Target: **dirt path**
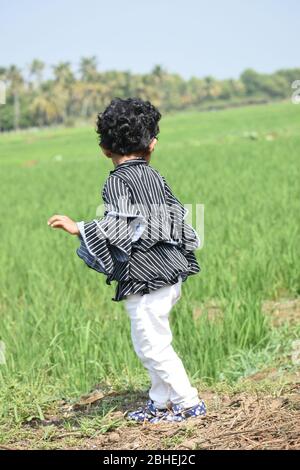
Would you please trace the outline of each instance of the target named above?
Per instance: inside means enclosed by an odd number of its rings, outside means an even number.
[[[278,397],[262,394],[252,395],[241,393],[234,396],[218,395],[207,393],[203,396],[209,406],[209,412],[206,418],[198,418],[195,422],[191,421],[183,424],[135,425],[125,429],[120,429],[83,443],[84,448],[119,449],[219,449],[300,449],[300,383],[286,390]]]
[[[0,446],[0,448],[25,449],[63,449],[116,450],[133,449],[137,450],[152,449],[192,450],[211,449],[300,449],[300,379],[296,376],[296,381],[283,388],[279,393],[273,394],[264,392],[223,394],[207,391],[201,394],[208,406],[208,415],[203,418],[192,419],[183,423],[170,424],[162,423],[154,425],[147,423],[143,424],[129,423],[123,417],[125,409],[132,408],[139,405],[145,401],[145,395],[136,396],[121,394],[113,394],[94,400],[98,392],[93,392],[91,403],[77,404],[70,414],[71,418],[62,418],[52,417],[44,422],[31,423],[23,436],[6,446]],[[116,408],[110,415],[110,421],[120,424],[94,437],[84,437],[84,432],[82,428],[71,426],[66,430],[66,420],[71,419],[74,423],[78,417],[85,415],[88,421],[93,416],[101,414],[104,406],[111,406],[115,402]],[[45,433],[49,434],[45,440]],[[87,400],[86,396],[83,401]]]

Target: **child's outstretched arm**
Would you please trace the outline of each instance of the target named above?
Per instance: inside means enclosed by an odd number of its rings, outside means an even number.
[[[80,246],[77,250],[78,256],[90,267],[102,273],[110,275],[114,267],[114,260],[124,262],[128,260],[131,254],[131,246],[133,241],[137,239],[141,235],[141,231],[136,231],[136,226],[140,224],[142,217],[136,207],[131,201],[131,195],[126,185],[122,180],[115,176],[111,176],[106,181],[102,194],[105,205],[105,211],[104,216],[99,219],[94,219],[89,222],[76,222],[64,215],[53,215],[48,221],[48,225],[54,228],[60,228],[73,235],[78,235],[80,240]]]
[[[63,215],[52,215],[54,216],[50,217],[47,223],[53,228],[63,229],[64,230],[68,233],[72,235],[79,235],[79,230],[77,224],[72,219],[67,216]]]

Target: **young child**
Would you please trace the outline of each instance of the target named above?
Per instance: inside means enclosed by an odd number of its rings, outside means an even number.
[[[173,194],[164,177],[148,163],[156,145],[161,114],[150,102],[134,98],[123,99],[115,98],[97,118],[97,132],[100,138],[100,146],[105,155],[112,160],[114,167],[104,185],[102,195],[105,206],[104,217],[88,222],[75,222],[65,215],[53,215],[47,223],[54,228],[59,228],[79,237],[81,243],[77,253],[89,267],[105,275],[107,284],[117,280],[117,286],[114,301],[124,301],[131,324],[131,334],[134,350],[149,373],[151,384],[149,399],[145,405],[127,414],[127,418],[136,421],[155,423],[159,421],[179,421],[206,414],[205,404],[198,396],[197,389],[192,387],[182,362],[171,345],[172,335],[169,323],[169,313],[181,295],[181,286],[188,276],[201,271],[193,251],[200,246],[200,241],[194,229],[184,221],[187,211],[181,203]]]

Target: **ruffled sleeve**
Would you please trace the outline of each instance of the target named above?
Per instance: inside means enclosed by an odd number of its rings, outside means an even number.
[[[110,176],[106,182],[102,191],[102,195],[105,206],[104,216],[100,219],[95,219],[90,222],[79,222],[80,236],[79,236],[81,243],[77,251],[78,256],[90,267],[109,276],[112,275],[115,268],[115,262],[126,263],[129,259],[131,255],[132,243],[140,237],[143,231],[145,224],[145,220],[133,203],[129,189],[125,182],[116,176]]]
[[[182,203],[176,198],[166,180],[162,175],[162,177],[164,184],[166,198],[166,202],[168,206],[169,214],[172,221],[171,226],[171,238],[176,241],[181,249],[186,252],[190,252],[195,250],[200,247],[201,243],[200,239],[197,233],[193,227],[185,222],[185,220],[188,214],[188,209],[184,207]]]

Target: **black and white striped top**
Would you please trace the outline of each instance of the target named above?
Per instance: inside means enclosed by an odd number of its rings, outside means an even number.
[[[195,274],[201,271],[193,251],[200,246],[199,237],[193,228],[184,221],[187,211],[181,203],[173,194],[164,177],[144,160],[136,158],[117,165],[111,172],[104,185],[102,193],[105,209],[104,216],[87,223],[83,222],[78,223],[81,244],[77,251],[78,256],[83,259],[89,267],[108,276],[106,281],[109,285],[113,280],[118,281],[115,296],[112,300],[117,301],[123,300],[127,295],[134,293],[144,294],[169,284],[175,284],[180,276],[184,282],[189,275]]]

